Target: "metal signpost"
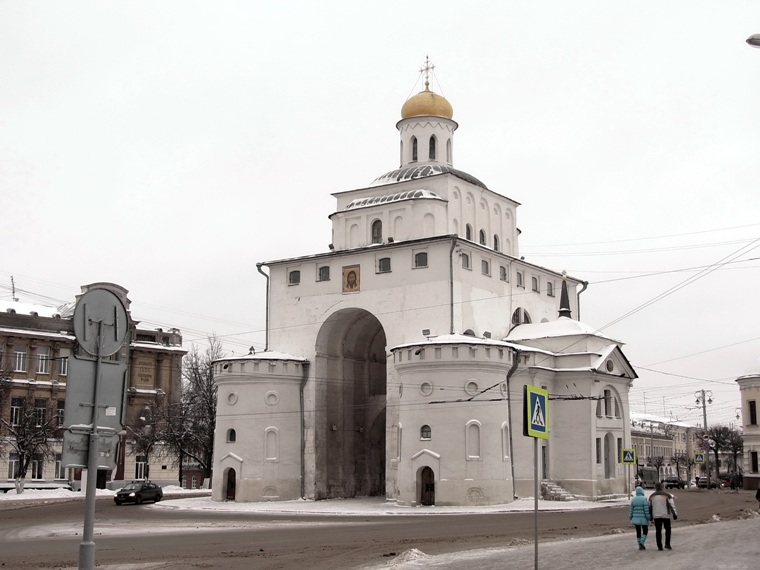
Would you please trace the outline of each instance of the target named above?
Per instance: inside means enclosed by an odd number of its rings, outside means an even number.
[[[534,437],[534,566],[538,570],[538,507],[539,485],[538,452],[538,439],[548,439],[548,391],[531,385],[526,385],[524,391],[524,411],[523,434],[528,437]]]
[[[631,491],[630,486],[630,466],[637,464],[636,453],[635,448],[621,448],[621,456],[620,460],[622,464],[626,465],[626,492],[628,495]]]
[[[126,310],[120,299],[108,289],[91,289],[78,300],[74,314],[74,329],[79,348],[88,354],[77,353],[71,358],[65,406],[65,416],[67,428],[64,434],[64,446],[61,463],[66,466],[83,466],[85,453],[87,470],[85,512],[83,536],[79,552],[79,570],[90,570],[95,568],[94,521],[95,515],[97,472],[99,467],[115,469],[118,441],[118,433],[122,428],[126,374],[126,364],[119,361],[104,362],[103,358],[117,353],[123,344],[128,330],[128,318]]]

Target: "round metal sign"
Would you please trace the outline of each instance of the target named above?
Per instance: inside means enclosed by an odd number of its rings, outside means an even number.
[[[84,294],[78,301],[74,313],[74,329],[76,338],[80,346],[89,354],[93,356],[109,356],[117,352],[124,342],[128,329],[128,318],[126,310],[120,299],[113,293],[106,289],[92,289]]]

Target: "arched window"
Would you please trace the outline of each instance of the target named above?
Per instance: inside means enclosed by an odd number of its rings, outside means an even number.
[[[265,431],[265,440],[264,444],[265,450],[265,461],[277,461],[278,459],[279,436],[277,428],[267,428]]]
[[[446,159],[449,164],[451,164],[452,160],[452,147],[451,140],[449,139],[447,140],[446,149]]]
[[[432,160],[436,160],[436,153],[437,149],[436,147],[437,145],[435,136],[431,136],[429,140],[429,159]]]
[[[500,266],[500,280],[505,282],[508,281],[508,273],[506,267],[502,266]]]
[[[486,235],[484,231],[480,229],[479,234],[479,243],[482,245],[486,245]]]
[[[330,267],[328,266],[323,266],[318,268],[318,280],[321,281],[329,281],[330,279]]]
[[[519,287],[524,287],[523,276],[522,272],[517,271],[519,272],[516,272],[516,286]]]
[[[547,282],[547,295],[553,297],[554,295],[554,290],[553,283],[549,282]]]
[[[227,432],[227,442],[236,442],[236,431],[233,429],[229,429]]]
[[[465,269],[470,269],[470,258],[468,254],[464,253],[463,252],[461,257],[462,267]]]
[[[417,141],[416,137],[412,137],[411,141],[412,145],[412,160],[413,162],[417,161],[418,152],[417,145]]]
[[[469,224],[466,225],[465,234],[465,238],[468,240],[472,241],[472,231],[473,233],[472,226]]]
[[[531,324],[531,319],[527,311],[522,308],[518,307],[513,313],[512,317],[512,321],[511,321],[513,325],[527,324]]]
[[[475,460],[480,459],[481,455],[480,446],[480,424],[476,420],[472,420],[466,424],[466,454],[468,460]]]
[[[416,268],[423,267],[427,267],[428,262],[427,259],[427,252],[420,252],[415,254],[414,259],[414,265]]]
[[[497,235],[494,235],[493,240],[493,247],[495,251],[500,251],[499,239]]]
[[[296,285],[300,283],[300,271],[298,270],[294,270],[289,273],[289,280],[288,278],[289,285]]]
[[[376,244],[382,243],[382,220],[376,220],[372,223],[371,230],[371,243]]]
[[[539,283],[538,278],[534,276],[534,277],[531,278],[532,287],[532,291],[537,292],[539,292]]]
[[[490,265],[488,261],[486,260],[482,260],[481,262],[481,266],[482,274],[485,275],[490,275]]]
[[[420,439],[426,440],[430,440],[431,438],[431,429],[429,425],[423,425],[420,429]]]

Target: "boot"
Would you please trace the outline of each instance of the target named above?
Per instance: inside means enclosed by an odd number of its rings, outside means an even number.
[[[638,537],[637,540],[639,547],[640,550],[645,550],[644,542],[644,538],[646,537],[641,536],[643,537]]]
[[[641,550],[645,550],[646,549],[644,543],[645,543],[647,539],[647,535],[645,534],[643,534],[641,538],[641,543],[640,548]]]

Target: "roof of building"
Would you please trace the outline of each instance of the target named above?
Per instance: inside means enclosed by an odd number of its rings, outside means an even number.
[[[421,164],[419,165],[401,168],[388,172],[376,178],[368,187],[372,187],[421,179],[446,174],[451,174],[467,182],[482,188],[488,189],[485,184],[473,176],[467,173],[449,166],[434,164]]]
[[[451,120],[453,116],[453,108],[446,98],[429,90],[429,83],[426,81],[424,90],[406,100],[401,110],[402,119],[406,119],[419,116],[433,116],[442,117]]]
[[[566,317],[560,317],[553,321],[538,323],[523,324],[516,327],[509,333],[505,340],[509,341],[532,340],[544,338],[551,338],[578,335],[589,335],[614,341],[619,344],[623,344],[602,334],[595,329],[579,321]]]
[[[437,194],[428,190],[420,189],[403,191],[394,194],[355,199],[346,206],[346,210],[372,206],[381,204],[406,200],[419,199],[430,199],[446,201]]]

